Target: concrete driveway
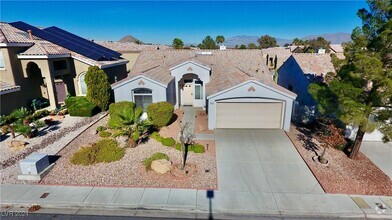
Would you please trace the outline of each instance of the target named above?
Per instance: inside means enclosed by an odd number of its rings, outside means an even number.
[[[217,154],[218,180],[218,191],[248,192],[252,194],[275,193],[324,193],[317,181],[291,142],[282,130],[215,130],[215,135]]]
[[[363,153],[377,166],[386,174],[391,178],[392,178],[392,143],[375,142],[369,141],[367,142],[363,141],[360,149],[362,153]]]

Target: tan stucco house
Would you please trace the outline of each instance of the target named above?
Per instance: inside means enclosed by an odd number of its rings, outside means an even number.
[[[289,130],[293,103],[296,97],[294,93],[274,83],[271,74],[266,65],[266,60],[261,50],[156,50],[154,51],[141,51],[127,78],[112,84],[116,101],[133,101],[139,106],[145,109],[151,102],[168,101],[178,108],[182,106],[192,106],[206,109],[208,114],[208,129],[225,128],[257,128]]]
[[[79,36],[68,34],[64,35],[65,31],[55,27],[51,27],[43,29],[39,29],[22,22],[5,23],[1,21],[0,26],[0,92],[1,110],[0,115],[8,114],[14,109],[24,106],[29,106],[32,100],[38,98],[48,98],[51,108],[55,108],[64,102],[67,94],[74,95],[86,95],[86,86],[84,80],[84,76],[89,66],[97,66],[102,69],[108,74],[110,82],[114,83],[123,79],[127,76],[127,66],[128,60],[121,57],[121,54],[106,48],[102,54],[109,53],[115,55],[112,57],[101,55],[101,46],[85,39],[79,41]],[[94,48],[95,56],[90,56],[87,50],[90,46]],[[66,42],[72,43],[56,43],[56,37]],[[60,32],[53,32],[55,30]]]

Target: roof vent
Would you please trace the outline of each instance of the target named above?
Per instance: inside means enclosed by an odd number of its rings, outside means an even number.
[[[212,55],[212,52],[210,51],[203,51],[199,52],[196,52],[196,55]]]
[[[30,39],[33,40],[32,31],[33,30],[28,30],[29,36]]]

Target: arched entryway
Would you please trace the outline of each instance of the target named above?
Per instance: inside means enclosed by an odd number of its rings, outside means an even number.
[[[31,97],[38,98],[44,98],[48,99],[49,97],[46,83],[42,75],[41,69],[39,67],[35,62],[29,62],[26,67],[27,74],[29,79],[29,82],[28,91]]]
[[[184,74],[182,78],[178,81],[178,85],[180,97],[180,105],[183,106],[199,106],[204,104],[204,86],[202,81],[198,76],[198,75],[191,73],[186,73],[188,74]]]

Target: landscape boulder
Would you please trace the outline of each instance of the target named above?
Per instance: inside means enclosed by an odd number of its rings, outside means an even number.
[[[170,171],[171,167],[171,162],[165,159],[161,159],[153,161],[151,165],[151,169],[158,173],[163,174],[169,171]]]

